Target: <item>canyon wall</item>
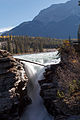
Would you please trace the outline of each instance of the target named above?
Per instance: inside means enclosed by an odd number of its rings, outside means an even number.
[[[80,118],[80,60],[73,47],[67,47],[65,48],[61,48],[61,61],[60,63],[56,65],[52,65],[51,67],[46,69],[44,75],[44,79],[39,81],[39,83],[41,87],[40,95],[41,95],[44,101],[44,105],[45,105],[49,113],[55,117],[55,120],[79,120]]]
[[[28,97],[27,92],[27,87],[28,79],[23,68],[23,64],[22,64],[18,61],[14,59],[12,55],[6,51],[0,50],[0,120],[20,120],[20,117],[24,109],[24,107],[31,103],[31,99]]]

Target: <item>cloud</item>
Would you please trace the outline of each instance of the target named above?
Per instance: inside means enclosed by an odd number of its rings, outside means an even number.
[[[11,30],[11,29],[15,27],[6,27],[4,28],[0,28],[0,32],[3,32]]]

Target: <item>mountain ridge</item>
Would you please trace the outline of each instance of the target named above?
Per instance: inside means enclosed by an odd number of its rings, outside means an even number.
[[[62,38],[68,38],[70,34],[72,38],[76,38],[77,36],[77,32],[80,19],[80,7],[78,5],[78,0],[73,0],[66,2],[66,3],[54,4],[47,8],[43,10],[41,10],[39,14],[35,17],[34,18],[32,21],[24,22],[18,26],[14,28],[5,34],[19,35],[23,35],[34,36],[34,37],[39,36],[43,37]]]

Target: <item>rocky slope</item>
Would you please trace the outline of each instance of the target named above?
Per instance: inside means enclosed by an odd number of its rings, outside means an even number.
[[[0,50],[0,120],[20,120],[20,116],[22,113],[24,109],[24,105],[25,106],[31,103],[31,99],[28,97],[27,92],[27,85],[28,79],[25,74],[25,72],[23,68],[23,65],[14,59],[11,54],[6,51]]]
[[[60,64],[51,66],[50,68],[47,68],[44,74],[44,79],[40,81],[39,82],[39,83],[41,87],[40,95],[41,95],[44,101],[44,103],[49,113],[55,117],[55,120],[79,120],[80,118],[80,62],[79,58],[76,53],[73,47],[72,48],[69,47],[61,49],[61,56],[62,60]]]
[[[80,16],[80,11],[79,13],[80,7],[79,9],[78,2],[80,0],[69,0],[65,3],[53,4],[49,7],[40,11],[40,13],[33,19],[39,21],[45,24],[52,22],[52,21],[57,22],[64,20],[69,17],[74,15],[79,16]]]

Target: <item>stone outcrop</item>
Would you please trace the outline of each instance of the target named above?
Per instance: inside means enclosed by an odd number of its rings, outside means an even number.
[[[28,97],[27,92],[27,87],[28,79],[23,68],[23,64],[22,64],[14,59],[11,54],[6,51],[0,50],[0,120],[18,120],[20,119],[20,115],[21,115],[23,111],[25,106],[31,103],[31,99]]]
[[[55,120],[79,120],[80,118],[80,62],[79,58],[76,53],[73,47],[69,47],[61,49],[61,62],[59,64],[55,65],[51,65],[51,67],[46,69],[44,75],[44,79],[39,81],[39,83],[41,87],[40,95],[41,95],[44,101],[44,105],[45,105],[49,113],[55,117]]]

